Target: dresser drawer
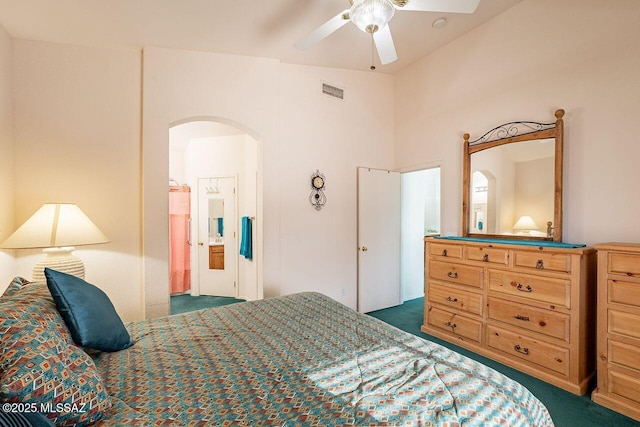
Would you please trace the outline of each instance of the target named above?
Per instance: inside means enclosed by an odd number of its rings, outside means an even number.
[[[528,268],[547,271],[559,272],[563,272],[567,273],[571,272],[571,255],[559,253],[547,253],[524,251],[514,251],[514,266],[517,267]]]
[[[640,338],[640,311],[635,312],[633,311],[629,312],[611,308],[608,309],[608,322],[609,332],[623,335],[635,338]]]
[[[483,269],[480,267],[436,261],[429,261],[429,278],[441,280],[453,283],[461,284],[478,288],[482,288]]]
[[[608,392],[634,401],[640,403],[640,375],[629,371],[621,372],[615,369],[610,369],[608,373]]]
[[[570,308],[570,280],[548,278],[524,274],[519,274],[498,270],[490,270],[488,271],[489,279],[489,290],[532,300]]]
[[[553,337],[569,341],[569,331],[570,317],[565,314],[503,300],[495,298],[489,298],[489,304],[488,315],[490,319],[497,320],[517,327],[544,334]]]
[[[633,253],[609,252],[608,273],[613,274],[617,274],[635,277],[640,277],[640,254]]]
[[[487,325],[487,345],[492,348],[496,349],[534,364],[547,368],[564,375],[568,375],[569,365],[569,349],[551,344],[523,335],[511,332],[497,327],[493,325]]]
[[[634,345],[624,343],[611,339],[608,343],[609,362],[629,368],[636,369],[640,374],[640,341]]]
[[[459,245],[446,244],[442,243],[431,243],[429,246],[429,255],[437,257],[444,257],[458,259],[462,259],[463,246]]]
[[[613,302],[622,304],[626,304],[636,306],[640,306],[640,283],[616,280],[608,280],[608,296],[609,302]]]
[[[428,287],[428,301],[434,304],[447,306],[481,316],[482,314],[482,295],[475,293],[460,290],[451,286],[444,286],[429,282]]]
[[[482,325],[481,321],[476,320],[449,312],[430,306],[429,309],[428,322],[431,326],[448,332],[477,342],[481,342],[482,330]]]
[[[492,264],[507,265],[509,261],[509,251],[505,249],[486,247],[466,247],[467,255],[467,260],[484,262]]]

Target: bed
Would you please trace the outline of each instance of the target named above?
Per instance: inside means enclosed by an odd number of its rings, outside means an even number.
[[[361,314],[319,293],[310,292],[237,304],[127,324],[126,328],[134,344],[122,351],[91,351],[80,372],[88,368],[96,369],[91,381],[101,380],[101,393],[91,395],[91,388],[80,388],[81,401],[100,409],[96,415],[69,421],[66,414],[47,413],[48,417],[62,424],[109,426],[194,425],[277,425],[281,426],[382,425],[464,425],[553,426],[552,421],[545,407],[522,385],[481,364],[443,347],[400,330],[369,316]],[[55,305],[43,284],[23,284],[22,291],[0,298],[3,315],[0,325],[4,331],[10,330],[16,319],[16,294],[27,301],[22,310],[38,312],[36,323],[54,330],[72,348],[76,347],[55,310]],[[15,398],[5,393],[6,385],[12,380],[6,358],[1,358],[2,400],[14,402]],[[4,356],[13,342],[5,336],[2,342]]]

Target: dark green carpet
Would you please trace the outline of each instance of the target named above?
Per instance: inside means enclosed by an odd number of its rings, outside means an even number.
[[[244,300],[227,297],[203,296],[192,296],[188,294],[171,296],[170,301],[170,314],[172,315],[213,307],[221,306],[240,302],[244,302]]]
[[[368,314],[394,326],[398,328],[442,345],[480,362],[500,372],[524,385],[547,407],[556,427],[592,427],[613,426],[617,427],[634,426],[640,426],[640,423],[597,404],[589,400],[590,392],[584,396],[577,396],[566,391],[479,355],[421,332],[420,328],[423,322],[423,310],[424,298],[419,298],[405,302],[400,306],[390,308],[369,313]]]

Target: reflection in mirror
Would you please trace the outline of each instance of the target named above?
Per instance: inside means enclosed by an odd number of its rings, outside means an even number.
[[[208,227],[209,243],[223,243],[222,237],[224,236],[224,199],[209,199],[208,214]]]
[[[224,270],[224,199],[220,198],[210,198],[208,201],[208,226],[209,248],[209,268],[211,269]]]
[[[476,152],[471,155],[470,233],[483,234],[515,235],[525,237],[546,237],[546,223],[554,220],[554,187],[555,147],[553,139],[541,139],[499,146],[492,149]]]

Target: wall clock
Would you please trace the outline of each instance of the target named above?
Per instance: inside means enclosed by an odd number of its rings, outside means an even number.
[[[326,196],[324,195],[325,183],[325,176],[317,170],[311,175],[311,188],[312,190],[309,197],[309,201],[314,207],[318,211],[322,209],[326,202]]]

